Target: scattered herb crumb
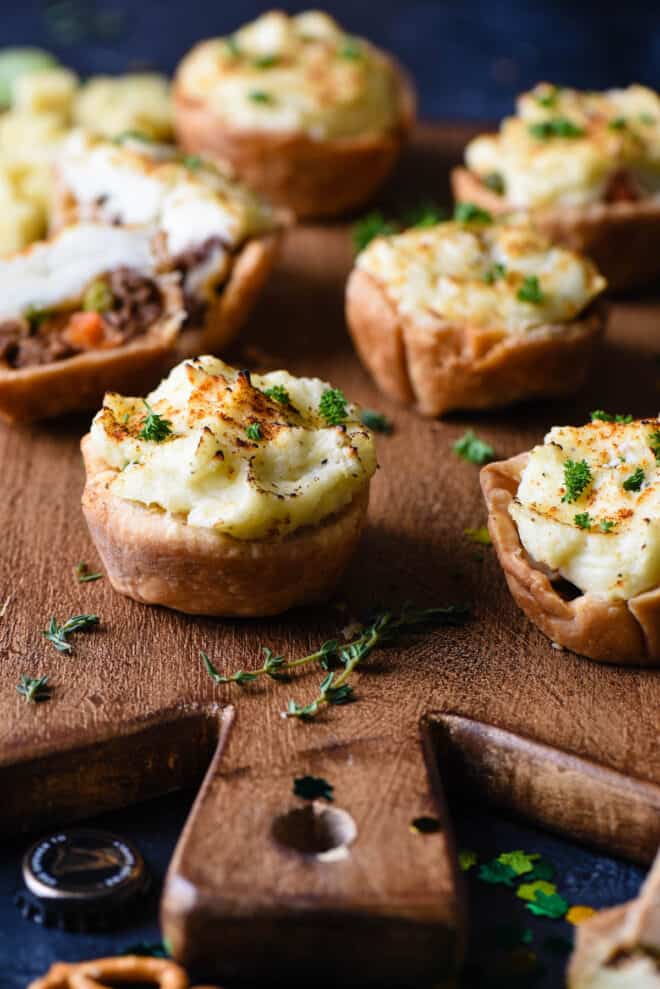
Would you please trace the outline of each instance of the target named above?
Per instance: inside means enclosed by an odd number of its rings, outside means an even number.
[[[103,578],[103,572],[90,572],[88,565],[84,562],[79,562],[74,568],[74,574],[78,583],[83,583],[92,582]]]
[[[263,390],[263,394],[270,399],[282,405],[286,406],[290,405],[290,396],[286,388],[281,385],[275,385]]]
[[[143,425],[138,435],[139,439],[156,442],[163,442],[172,432],[172,423],[159,414],[154,412],[147,401],[143,399],[143,403],[147,410],[147,414],[144,420]]]
[[[616,522],[612,520],[600,520],[599,527],[602,532],[607,533],[611,531],[615,526]]]
[[[472,542],[479,545],[491,545],[492,541],[487,526],[482,526],[475,528],[464,528],[464,535]]]
[[[585,459],[576,462],[571,459],[567,459],[564,464],[564,476],[565,492],[562,498],[562,502],[572,503],[578,500],[591,483],[592,477],[591,470]]]
[[[306,800],[311,800],[324,799],[331,803],[334,799],[333,795],[334,787],[328,781],[321,777],[317,777],[310,775],[294,778],[293,791],[294,795]]]
[[[574,522],[576,526],[582,529],[590,530],[593,523],[593,520],[588,512],[579,513],[574,516]]]
[[[441,823],[436,817],[426,816],[421,816],[412,820],[410,826],[411,832],[419,834],[430,834],[439,832],[443,829]]]
[[[60,626],[56,621],[55,617],[51,617],[48,629],[42,633],[47,640],[51,642],[58,651],[63,652],[72,652],[72,646],[68,641],[68,637],[75,632],[87,630],[99,624],[99,616],[92,614],[84,614],[70,617]]]
[[[319,415],[330,425],[338,426],[344,423],[348,417],[347,401],[342,391],[336,388],[330,388],[325,391],[322,396],[319,405]]]
[[[645,479],[645,471],[639,466],[630,476],[623,481],[623,490],[630,492],[639,492]]]
[[[477,465],[483,465],[490,461],[494,456],[494,450],[492,446],[485,441],[481,439],[470,429],[460,438],[454,443],[452,448],[455,453],[463,459]]]
[[[256,443],[263,438],[261,426],[258,422],[256,423],[251,423],[247,426],[246,431],[247,438]]]
[[[385,415],[376,411],[368,409],[362,409],[360,412],[360,421],[368,428],[375,432],[390,435],[393,431],[393,424]]]
[[[525,277],[517,292],[517,300],[531,304],[539,304],[543,303],[545,297],[541,289],[538,277],[534,275],[530,275]]]
[[[22,695],[27,703],[41,703],[50,700],[52,695],[52,691],[48,684],[48,674],[38,678],[32,678],[22,673],[20,681],[16,688],[17,692]]]

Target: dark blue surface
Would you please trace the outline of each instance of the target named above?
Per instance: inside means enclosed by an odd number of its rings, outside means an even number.
[[[622,3],[512,0],[447,0],[329,0],[325,6],[353,33],[363,34],[396,53],[416,77],[421,97],[421,113],[428,118],[489,119],[509,113],[515,93],[542,79],[564,84],[598,88],[638,81],[657,86],[660,73],[660,5],[652,0],[626,0]],[[121,71],[132,65],[150,65],[170,72],[185,51],[201,37],[227,33],[255,15],[276,5],[293,12],[308,8],[314,3],[268,3],[246,0],[239,3],[203,0],[164,2],[125,0],[35,0],[27,4],[3,3],[0,31],[1,44],[32,43],[46,46],[83,73]]]
[[[510,111],[515,93],[541,79],[594,88],[637,81],[658,85],[660,58],[660,14],[658,4],[632,0],[622,4],[551,2],[408,2],[354,0],[326,4],[352,33],[365,34],[396,53],[417,78],[424,117],[494,119]],[[227,32],[271,5],[245,0],[240,4],[216,2],[87,2],[58,0],[48,3],[2,4],[0,44],[39,44],[56,52],[62,60],[85,74],[148,66],[170,71],[184,51],[201,37]],[[540,852],[557,866],[560,890],[571,903],[607,906],[634,896],[641,879],[641,870],[501,819],[480,809],[462,812],[457,817],[458,844],[476,849],[482,859],[516,848]],[[3,847],[0,860],[0,989],[21,989],[55,959],[72,960],[119,952],[134,942],[158,940],[155,899],[148,904],[142,921],[112,936],[92,937],[44,930],[20,918],[11,901],[18,882],[20,858],[29,841],[21,839]],[[533,930],[532,949],[547,971],[540,980],[533,972],[519,982],[507,975],[507,989],[525,985],[548,989],[561,985],[565,956],[557,939],[571,937],[572,929],[566,923],[533,919],[509,889],[481,884],[470,874],[468,881],[471,909],[470,972],[465,981],[465,989],[489,989],[496,969],[497,945],[502,946],[501,925],[518,925]],[[191,794],[179,794],[106,817],[97,822],[134,838],[157,876],[161,879],[191,802]],[[285,9],[301,10],[306,4],[284,4]]]
[[[533,917],[509,887],[487,885],[478,880],[476,867],[467,876],[470,917],[469,963],[460,989],[559,989],[574,928],[564,922]],[[569,903],[605,907],[633,897],[639,888],[643,872],[635,866],[598,855],[555,837],[504,819],[481,807],[454,808],[453,818],[459,846],[476,850],[481,863],[514,848],[540,854],[555,865],[559,891]],[[57,960],[73,961],[119,953],[138,942],[156,942],[160,940],[157,918],[157,895],[151,896],[142,913],[130,926],[105,935],[70,934],[43,928],[23,919],[11,901],[20,884],[20,860],[31,839],[23,838],[6,845],[0,854],[0,989],[25,989],[26,984]],[[194,795],[186,791],[95,819],[89,824],[114,830],[134,840],[142,852],[156,880],[156,894]],[[512,930],[530,929],[533,941],[522,949],[534,953],[538,960],[529,973],[517,979],[511,975],[509,938]]]

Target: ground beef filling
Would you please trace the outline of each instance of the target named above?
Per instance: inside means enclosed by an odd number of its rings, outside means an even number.
[[[159,288],[153,280],[129,268],[121,267],[113,271],[104,279],[112,295],[112,306],[98,314],[94,335],[85,341],[74,330],[74,321],[82,314],[80,309],[72,308],[65,311],[45,312],[0,322],[0,359],[14,369],[57,362],[88,350],[110,348],[120,346],[146,333],[160,317],[163,311],[163,299]]]

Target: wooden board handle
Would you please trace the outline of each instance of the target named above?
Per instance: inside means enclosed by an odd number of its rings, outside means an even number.
[[[162,928],[176,959],[196,971],[230,980],[274,982],[301,971],[313,974],[314,982],[340,983],[423,984],[454,970],[462,955],[462,916],[453,843],[435,769],[424,737],[356,739],[329,749],[311,749],[295,757],[295,764],[232,768],[227,749],[232,715],[225,712],[218,750],[173,858],[166,881],[162,907]],[[324,778],[334,786],[332,803],[323,799],[308,803],[293,795],[293,778],[307,775]],[[417,831],[410,823],[421,817],[437,822],[437,830]],[[313,743],[314,727],[300,726]]]

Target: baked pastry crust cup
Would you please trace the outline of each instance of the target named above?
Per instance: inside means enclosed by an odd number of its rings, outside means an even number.
[[[96,456],[88,433],[81,444],[87,475],[82,504],[86,521],[114,589],[138,601],[161,605],[190,614],[248,617],[276,615],[296,606],[323,600],[331,593],[356,547],[366,520],[369,496],[369,484],[340,511],[315,525],[301,528],[286,536],[254,540],[240,540],[215,530],[193,526],[154,507],[149,507],[114,496],[108,488],[117,472]]]
[[[397,121],[388,131],[341,138],[314,140],[302,131],[276,132],[266,130],[230,127],[216,115],[206,102],[183,91],[182,84],[175,79],[173,91],[174,121],[178,143],[189,153],[206,154],[231,164],[244,182],[275,205],[290,208],[299,219],[335,217],[367,203],[391,172],[414,125],[416,113],[416,95],[414,85],[406,72],[392,57],[381,52],[393,69],[396,81]]]
[[[365,271],[355,267],[349,276],[346,295],[346,314],[349,329],[359,356],[382,390],[391,397],[405,404],[415,404],[422,414],[434,417],[456,409],[477,409],[495,407],[538,396],[559,396],[576,391],[586,378],[594,349],[604,331],[603,307],[593,302],[577,320],[559,325],[545,324],[523,334],[510,334],[495,330],[454,323],[429,315],[424,323],[400,314],[378,281]]]
[[[645,285],[660,275],[660,199],[648,199],[633,202],[594,203],[586,206],[562,207],[531,210],[529,214],[535,226],[551,240],[591,258],[607,281],[609,291],[620,291]],[[451,174],[451,183],[454,196],[457,201],[471,202],[498,216],[515,211],[504,198],[489,190],[476,174],[463,167],[456,167]]]
[[[127,343],[113,348],[92,350],[50,363],[14,369],[0,360],[0,417],[10,422],[28,422],[91,409],[99,406],[105,392],[123,389],[138,394],[149,390],[172,364],[181,324],[184,317],[183,302],[178,283],[166,276],[157,280],[164,298],[164,313],[147,332]]]
[[[534,563],[525,551],[508,507],[518,488],[521,476],[529,456],[524,453],[504,461],[489,464],[480,471],[481,485],[489,512],[488,525],[493,544],[510,590],[516,602],[536,626],[553,641],[581,655],[604,664],[660,666],[660,586],[627,600],[609,600],[585,593],[572,600],[566,600],[553,585],[547,574]]]

